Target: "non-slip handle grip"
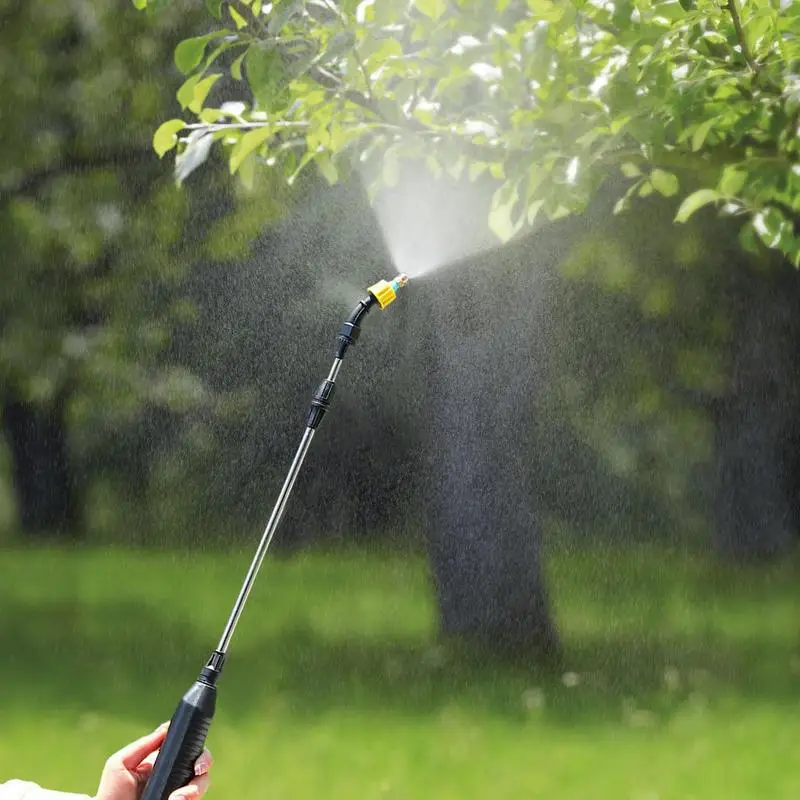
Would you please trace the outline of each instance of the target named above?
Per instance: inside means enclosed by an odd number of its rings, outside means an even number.
[[[196,681],[180,701],[171,720],[167,735],[161,747],[151,775],[140,800],[167,800],[172,792],[188,783],[193,778],[195,762],[203,752],[209,728],[213,718],[216,702],[216,687],[201,681]]]

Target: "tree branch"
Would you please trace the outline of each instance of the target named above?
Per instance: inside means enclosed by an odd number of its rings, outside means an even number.
[[[727,7],[732,18],[739,43],[741,47],[743,55],[749,67],[755,74],[759,74],[760,68],[749,49],[743,29],[736,0],[727,0]]]
[[[361,73],[365,82],[366,92],[366,96],[369,100],[373,99],[372,85],[364,63],[360,56],[356,47],[354,47],[352,52]]]
[[[373,94],[370,80],[363,63],[354,47],[353,52],[366,84],[366,94],[350,88],[334,73],[317,64],[313,64],[305,69],[304,73],[319,86],[365,110],[387,126],[421,135],[440,137],[453,136],[447,132],[437,130],[426,125],[416,118],[400,115],[393,117],[387,116],[386,111],[380,107]],[[244,18],[248,18],[261,36],[267,37],[267,28],[260,16],[241,0],[229,0],[229,4],[236,7]],[[461,142],[460,146],[477,158],[493,162],[504,149],[481,145],[470,142]],[[283,57],[291,59],[291,55],[283,51]],[[325,0],[327,7],[336,7]]]

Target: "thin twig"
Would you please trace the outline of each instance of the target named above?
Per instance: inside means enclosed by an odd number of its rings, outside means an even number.
[[[257,121],[238,123],[194,123],[185,125],[185,129],[194,130],[202,129],[211,132],[230,129],[254,129],[267,127],[278,128],[296,128],[307,127],[309,123],[298,121],[287,121]]]
[[[336,7],[336,5],[329,0],[323,0],[323,2],[334,15],[338,17],[340,21],[346,23],[347,21],[346,15],[341,10]]]
[[[760,69],[758,64],[749,49],[741,22],[737,0],[727,0],[727,7],[732,17],[737,37],[741,47],[743,55],[752,72],[758,74]]]
[[[365,81],[366,92],[366,96],[372,103],[373,99],[373,95],[371,81],[367,72],[363,61],[360,56],[356,47],[354,47],[352,52],[358,66]]]
[[[366,93],[366,97],[371,103],[373,99],[373,94],[371,85],[371,81],[365,67],[364,63],[359,54],[357,47],[354,46],[352,52],[357,65],[365,81]],[[338,17],[339,21],[347,24],[347,16],[330,0],[323,0],[324,4],[330,9],[332,13]]]

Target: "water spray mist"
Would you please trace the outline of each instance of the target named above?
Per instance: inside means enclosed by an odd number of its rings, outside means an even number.
[[[187,784],[194,775],[194,763],[203,751],[216,706],[216,684],[222,672],[232,637],[266,553],[282,517],[296,480],[315,433],[330,405],[334,394],[335,384],[347,348],[356,342],[360,334],[360,325],[367,313],[377,305],[383,310],[396,299],[397,292],[409,282],[407,276],[402,274],[389,281],[380,281],[369,288],[367,296],[359,302],[342,327],[336,339],[335,357],[329,373],[314,393],[302,438],[261,540],[218,644],[197,679],[180,701],[172,717],[167,735],[161,747],[150,778],[142,796],[142,800],[166,800],[174,790]]]

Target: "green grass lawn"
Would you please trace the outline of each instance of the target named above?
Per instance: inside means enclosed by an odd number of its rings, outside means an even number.
[[[550,588],[566,651],[565,675],[545,676],[531,666],[506,666],[457,657],[435,644],[435,609],[424,562],[407,556],[315,553],[287,559],[268,558],[238,630],[220,690],[220,700],[209,742],[216,758],[213,797],[348,800],[355,798],[521,798],[651,800],[800,798],[800,587],[796,562],[763,569],[732,569],[651,548],[553,553],[548,566]],[[107,754],[167,718],[213,648],[252,553],[185,555],[114,550],[19,549],[0,552],[0,780],[22,776],[53,788],[92,792]]]

